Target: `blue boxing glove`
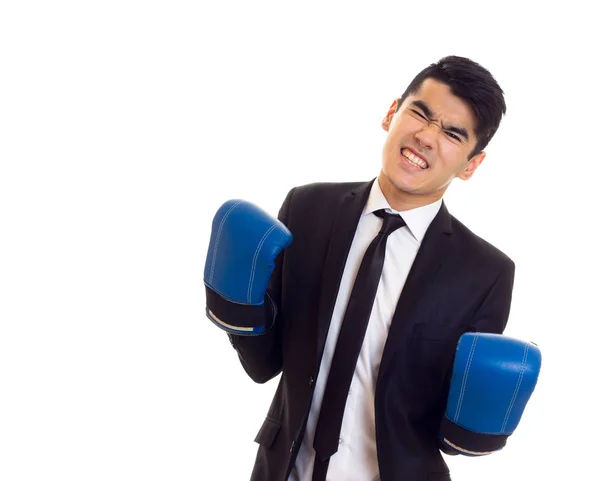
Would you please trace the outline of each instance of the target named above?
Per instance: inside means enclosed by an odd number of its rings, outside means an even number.
[[[267,293],[268,283],[273,272],[277,255],[291,243],[292,235],[285,225],[255,205],[242,200],[229,200],[220,207],[213,219],[211,236],[204,271],[204,281],[206,288],[206,313],[209,319],[219,327],[230,333],[240,335],[259,335],[267,331],[274,316],[275,308]],[[265,307],[265,300],[271,305]]]
[[[465,333],[460,338],[457,346],[445,415],[441,425],[440,438],[445,448],[450,448],[448,453],[472,456],[486,455],[503,448],[509,436],[515,431],[537,382],[541,366],[541,352],[535,344],[514,339],[500,334],[482,333]]]

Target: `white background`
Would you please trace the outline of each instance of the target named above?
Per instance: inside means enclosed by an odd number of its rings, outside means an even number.
[[[483,164],[469,182],[454,181],[445,198],[451,213],[514,259],[517,266],[513,306],[506,334],[537,342],[543,353],[542,375],[519,426],[504,451],[485,458],[448,458],[454,480],[596,479],[597,474],[598,386],[597,241],[598,103],[597,22],[589,2],[448,2],[358,2],[172,1],[35,2],[3,1],[0,11],[0,480],[248,480],[256,451],[253,439],[267,411],[277,380],[258,386],[246,377],[226,337],[204,315],[203,269],[213,213],[224,200],[244,197],[275,215],[289,188],[306,182],[367,180],[377,176],[384,137],[379,123],[391,103],[422,68],[448,54],[468,56],[490,69],[504,89],[509,110]]]

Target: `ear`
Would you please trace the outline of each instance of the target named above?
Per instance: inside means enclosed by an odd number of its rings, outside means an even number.
[[[485,151],[480,153],[472,157],[468,162],[466,166],[457,176],[459,179],[466,180],[470,179],[476,170],[483,161],[486,155]]]
[[[396,99],[391,105],[382,121],[382,128],[387,132],[389,132],[389,128],[391,124],[393,117],[397,110],[398,104],[399,99]]]

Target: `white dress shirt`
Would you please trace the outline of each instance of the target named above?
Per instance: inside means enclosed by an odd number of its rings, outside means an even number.
[[[313,397],[305,434],[294,466],[288,481],[311,481],[315,454],[313,443],[316,426],[328,375],[343,317],[362,258],[369,245],[381,228],[383,220],[372,213],[380,208],[392,213],[400,213],[407,225],[391,233],[387,240],[385,260],[373,307],[348,396],[341,428],[338,451],[330,458],[326,481],[370,481],[379,479],[376,444],[374,402],[376,380],[383,350],[396,306],[410,269],[427,229],[441,207],[441,199],[429,205],[401,212],[392,209],[383,194],[376,179],[358,224],[345,266],[330,325]]]

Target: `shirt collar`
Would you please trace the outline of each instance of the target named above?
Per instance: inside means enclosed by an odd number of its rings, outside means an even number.
[[[389,204],[382,191],[379,184],[378,179],[374,180],[371,190],[362,215],[372,214],[375,210],[384,209],[390,213],[400,214],[405,222],[410,232],[417,241],[421,242],[429,226],[441,207],[442,203],[442,198],[430,204],[420,207],[403,211],[394,210]]]

